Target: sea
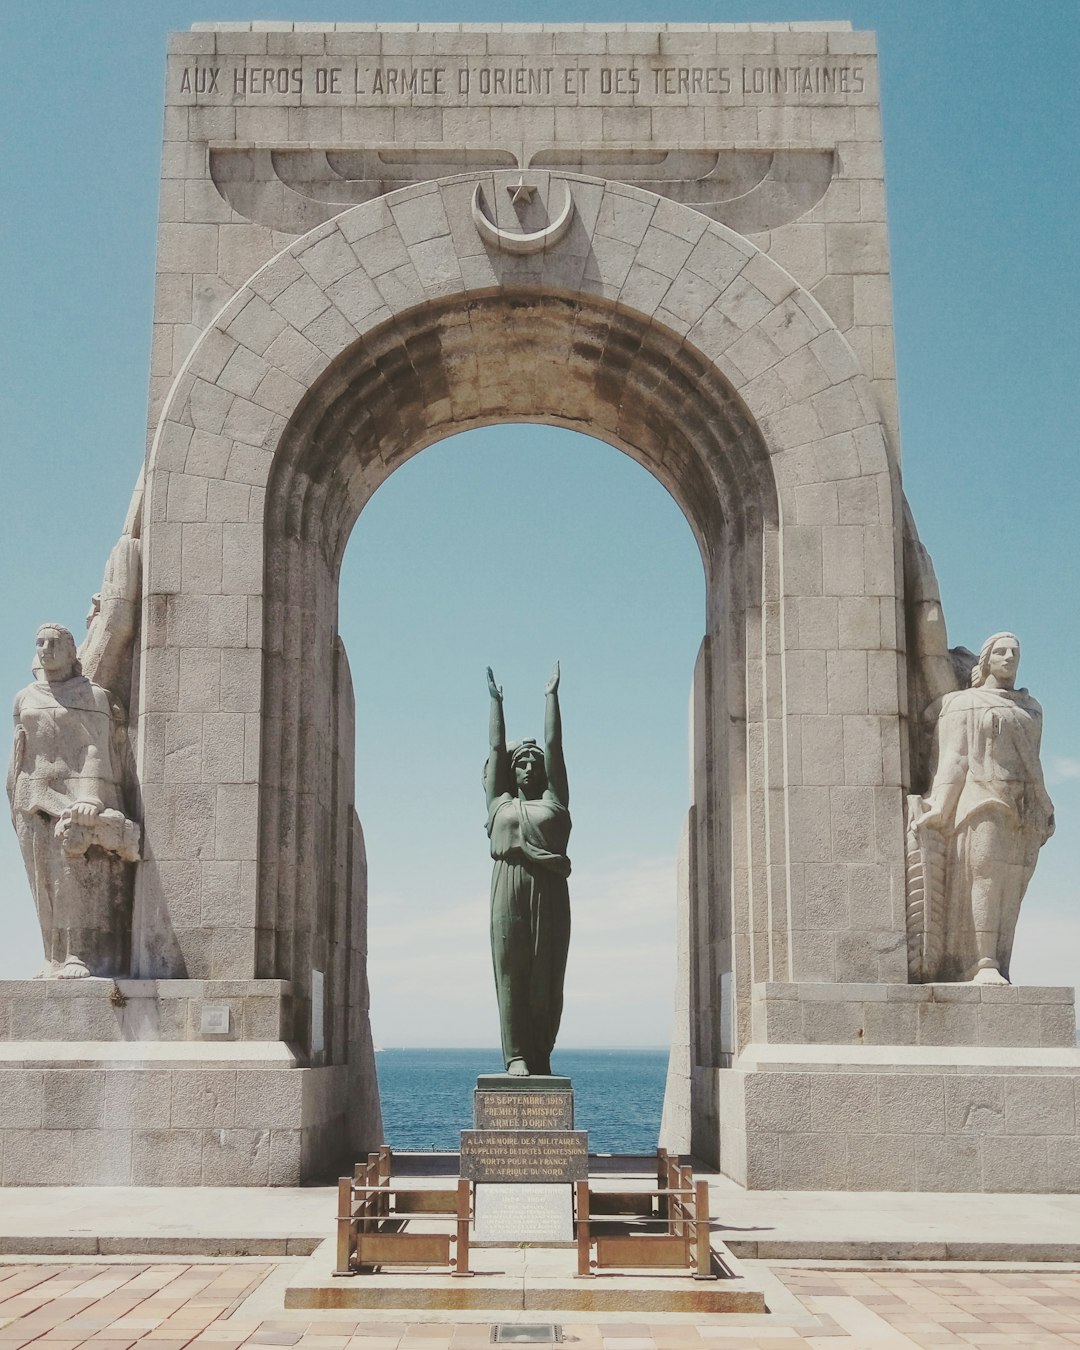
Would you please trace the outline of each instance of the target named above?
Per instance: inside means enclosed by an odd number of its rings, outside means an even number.
[[[461,1129],[472,1128],[472,1097],[478,1075],[503,1072],[499,1049],[452,1049],[386,1048],[375,1053],[386,1142],[399,1151],[458,1151]],[[552,1073],[571,1077],[575,1094],[575,1127],[588,1131],[591,1154],[654,1154],[658,1140],[668,1059],[667,1048],[650,1049],[557,1049],[552,1060]]]

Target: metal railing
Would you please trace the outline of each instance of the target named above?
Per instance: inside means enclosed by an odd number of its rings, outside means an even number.
[[[709,1280],[718,1278],[713,1269],[707,1181],[693,1181],[692,1170],[660,1148],[657,1160],[656,1187],[614,1191],[593,1189],[588,1181],[576,1182],[577,1277],[593,1277],[599,1269],[628,1269],[661,1268],[690,1270],[694,1279]]]
[[[391,1150],[385,1146],[370,1154],[366,1163],[357,1164],[353,1176],[339,1178],[335,1276],[350,1276],[385,1266],[446,1266],[453,1276],[469,1276],[469,1229],[472,1212],[470,1181],[460,1178],[455,1189],[396,1188],[391,1185]],[[406,1231],[405,1224],[418,1219],[426,1222],[444,1220],[453,1224],[452,1232]]]

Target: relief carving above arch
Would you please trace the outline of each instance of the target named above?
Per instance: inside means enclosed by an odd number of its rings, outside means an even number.
[[[209,152],[209,173],[220,195],[244,218],[284,233],[301,233],[333,218],[347,207],[376,199],[407,186],[470,171],[522,168],[615,179],[689,206],[709,218],[745,234],[761,233],[800,219],[822,199],[836,171],[834,150],[785,148],[770,150],[661,148],[639,149],[583,146],[575,151],[555,147],[534,150],[522,164],[514,151],[502,148],[410,149],[394,145],[344,149],[237,147],[212,147]]]

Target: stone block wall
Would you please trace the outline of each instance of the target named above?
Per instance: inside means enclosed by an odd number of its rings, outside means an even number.
[[[25,980],[0,982],[0,1042],[79,1041],[275,1041],[287,1039],[291,991],[290,983],[280,980],[240,980],[232,981],[97,979],[75,980]],[[227,1011],[227,1030],[203,1031],[203,1010]]]
[[[890,1046],[1076,1047],[1075,991],[1067,987],[1038,987],[961,984],[904,985],[884,984],[765,983],[754,986],[753,1007],[754,1041],[758,1043],[814,1045],[851,1044]]]
[[[1070,1052],[1024,1052],[1012,1055],[988,1051],[984,1062],[962,1061],[945,1051],[934,1064],[894,1055],[895,1063],[768,1066],[767,1071],[726,1070],[719,1073],[721,1134],[724,1172],[749,1188],[793,1190],[1080,1193],[1080,1073]]]
[[[717,1070],[698,1084],[706,1118],[714,1122],[720,1149],[713,1159],[724,1173],[751,1189],[792,1190],[1079,1193],[1080,1189],[1080,1051],[1076,1046],[1075,992],[1071,988],[945,984],[917,986],[890,984],[760,983],[753,990],[754,1041],[731,1068]]]
[[[0,1175],[4,1186],[102,1185],[121,1186],[297,1186],[306,1180],[329,1181],[354,1161],[346,1113],[345,1068],[301,1069],[282,1063],[269,1067],[188,1059],[179,1065],[162,1056],[131,1064],[105,1058],[100,1047],[84,1046],[66,1062],[43,1062],[24,1057],[17,1068],[0,1056]]]

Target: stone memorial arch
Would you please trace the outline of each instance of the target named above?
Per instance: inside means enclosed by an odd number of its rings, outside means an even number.
[[[354,701],[347,657],[337,631],[338,573],[349,534],[375,489],[403,462],[445,436],[482,425],[534,420],[584,431],[631,455],[672,492],[699,543],[707,584],[706,628],[693,677],[693,781],[680,884],[680,1008],[665,1110],[665,1138],[754,1187],[1011,1189],[1008,1145],[1032,1150],[1030,1128],[980,1131],[971,1104],[1039,1100],[1053,1114],[1076,1077],[1064,991],[1019,991],[926,983],[911,962],[911,876],[905,877],[905,793],[924,789],[926,744],[916,726],[945,650],[933,574],[905,508],[900,482],[874,40],[843,25],[585,26],[212,25],[171,40],[149,450],[127,533],[141,542],[142,584],[131,704],[144,842],[134,898],[133,978],[117,985],[142,1013],[143,1065],[162,1074],[169,1118],[127,1121],[128,1151],[103,1180],[296,1184],[375,1144],[381,1127],[367,1009],[365,848],[353,796]],[[1068,1188],[1068,1161],[1039,1136],[1033,1188]],[[973,1079],[963,1046],[1003,1046]],[[103,1052],[103,1065],[134,1101],[135,1074]],[[154,1053],[167,1040],[186,1041],[187,1062]],[[1023,1075],[1004,1047],[1029,1046]]]
[[[515,174],[432,182],[353,209],[304,236],[254,276],[199,338],[168,399],[148,461],[145,612],[139,739],[145,820],[160,877],[183,869],[189,886],[214,887],[224,865],[256,871],[250,920],[180,926],[171,915],[166,887],[142,889],[142,970],[213,979],[283,977],[307,1001],[313,968],[323,969],[330,1053],[347,1044],[350,1005],[363,981],[362,942],[350,949],[351,885],[363,847],[353,814],[350,763],[353,733],[348,665],[337,634],[337,576],[348,535],[366,500],[395,467],[439,437],[482,424],[537,419],[585,430],[632,454],[672,490],[700,542],[710,593],[701,682],[698,870],[709,878],[694,900],[702,1052],[720,1064],[721,975],[743,969],[747,1035],[751,979],[903,977],[899,652],[881,646],[881,612],[896,613],[899,503],[872,394],[844,340],[818,303],[752,244],[687,209],[625,185],[543,174],[540,199],[573,201],[573,226],[559,243],[524,257],[487,246],[470,217],[471,199],[499,203]],[[875,664],[875,712],[861,686],[825,701],[826,656],[819,634],[821,610],[865,609],[868,590],[874,626],[849,624],[835,655]],[[829,916],[806,869],[836,869],[846,895],[854,867],[867,894],[858,929],[825,926]],[[175,782],[161,725],[178,714],[187,729],[184,754],[203,769],[197,782]],[[767,350],[782,341],[790,387],[777,375],[748,378],[727,353]],[[247,615],[242,649],[234,627],[193,634],[180,616],[219,607]],[[825,773],[797,769],[808,735],[849,748]]]

